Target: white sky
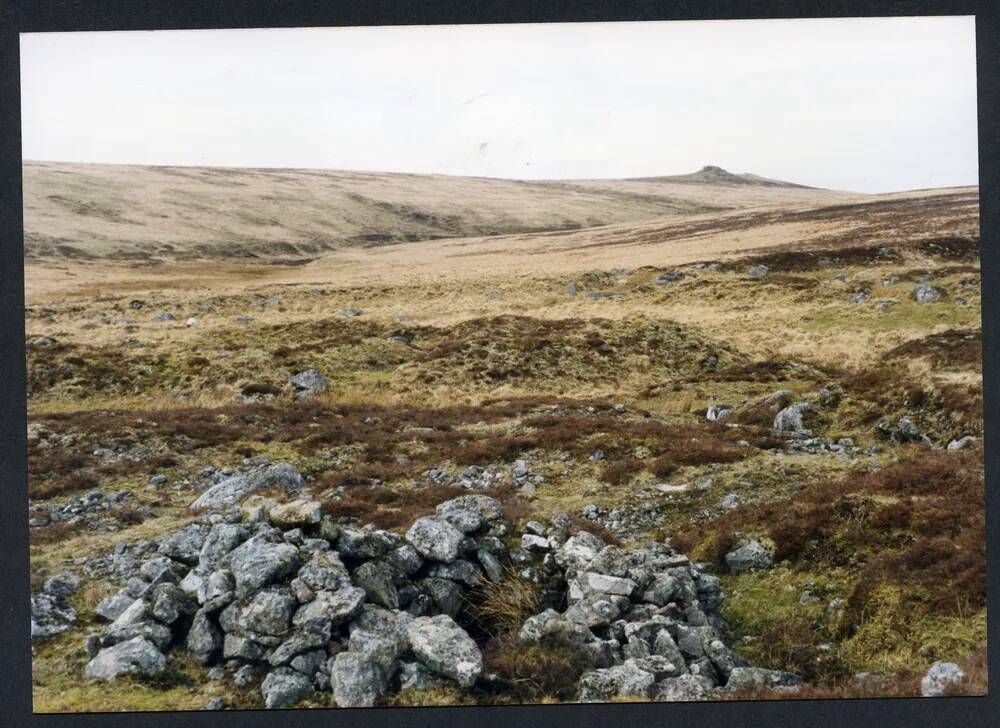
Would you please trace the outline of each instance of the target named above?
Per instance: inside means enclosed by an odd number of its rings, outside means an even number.
[[[35,160],[191,165],[310,167],[542,179],[650,176],[691,172],[708,163],[815,186],[871,192],[978,183],[974,18],[837,19],[356,28],[47,33],[21,35],[23,158]]]

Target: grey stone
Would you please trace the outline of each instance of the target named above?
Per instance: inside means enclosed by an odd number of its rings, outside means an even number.
[[[918,303],[923,304],[939,301],[942,296],[941,291],[936,288],[929,283],[924,282],[919,284],[912,289],[912,296]]]
[[[400,690],[426,690],[441,686],[448,685],[448,681],[432,672],[418,662],[404,661],[400,663],[399,674]]]
[[[378,699],[388,691],[387,679],[380,666],[370,658],[357,652],[347,651],[337,655],[329,661],[330,680],[334,699],[338,707],[344,708],[359,707],[372,707]]]
[[[749,542],[725,555],[725,561],[728,568],[732,573],[739,574],[754,570],[770,569],[773,564],[772,556],[768,550],[755,540],[750,540]]]
[[[485,573],[487,578],[491,581],[496,582],[501,580],[503,576],[503,569],[501,564],[497,557],[485,549],[479,549],[476,554],[477,558]]]
[[[121,591],[103,598],[94,610],[96,614],[106,620],[112,622],[118,618],[122,613],[137,600]]]
[[[954,440],[948,443],[947,448],[949,450],[959,450],[974,447],[977,441],[975,437],[967,435]]]
[[[162,653],[149,641],[141,637],[136,637],[101,650],[94,658],[89,661],[85,669],[85,676],[89,678],[109,680],[125,675],[135,673],[150,677],[158,675],[166,669],[166,660]]]
[[[195,603],[179,586],[172,584],[161,584],[153,589],[151,612],[154,618],[165,624],[174,624],[180,617],[194,614],[197,608]]]
[[[433,672],[454,680],[463,687],[471,687],[482,672],[483,666],[482,654],[474,641],[452,618],[446,615],[439,615],[434,617],[421,617],[413,619],[407,627],[406,634],[414,655],[423,664]]]
[[[463,533],[469,533],[477,530],[485,523],[493,522],[502,519],[502,507],[497,500],[486,496],[472,494],[445,501],[437,506],[436,511],[442,517]]]
[[[222,563],[230,568],[234,576],[236,597],[242,598],[288,575],[298,566],[299,558],[297,549],[293,545],[282,543],[276,544],[268,541],[262,536],[255,536],[242,544],[227,555]]]
[[[303,606],[299,607],[292,618],[292,623],[297,627],[304,627],[312,623],[329,621],[334,627],[351,620],[360,613],[364,603],[366,594],[363,589],[352,586],[346,586],[334,591],[321,590],[316,592],[313,600]]]
[[[573,601],[593,593],[598,593],[610,595],[630,596],[638,589],[638,584],[631,579],[611,576],[594,572],[582,571],[569,583],[569,599]]]
[[[174,560],[190,565],[198,564],[200,552],[209,529],[205,525],[196,523],[187,526],[169,535],[161,541],[158,550],[160,554]]]
[[[797,438],[807,438],[812,436],[812,431],[806,428],[803,421],[804,416],[812,411],[813,407],[810,403],[797,403],[788,406],[778,412],[773,423],[773,432],[779,436]]]
[[[609,625],[621,615],[622,610],[615,598],[599,592],[595,592],[584,597],[570,606],[565,612],[563,617],[570,621],[585,625],[590,628]]]
[[[736,667],[731,670],[726,683],[726,688],[732,690],[747,689],[757,687],[766,687],[771,688],[782,687],[786,688],[802,686],[803,682],[802,678],[792,673],[776,670],[748,667]]]
[[[240,633],[284,637],[290,632],[292,618],[297,602],[287,589],[272,589],[257,592],[240,611],[237,623]]]
[[[194,510],[217,508],[234,504],[253,492],[261,489],[280,488],[291,491],[299,489],[305,484],[301,474],[289,463],[279,463],[258,469],[234,475],[208,489],[191,504],[190,508]]]
[[[686,674],[677,677],[664,679],[657,684],[654,700],[665,702],[688,702],[705,700],[709,698],[714,685],[710,679],[690,674]]]
[[[938,697],[946,694],[950,687],[960,684],[965,677],[964,673],[958,665],[954,663],[938,661],[934,663],[921,680],[921,696],[926,697]]]
[[[651,696],[655,681],[653,674],[639,668],[633,660],[627,660],[620,666],[587,672],[580,678],[579,702],[603,702],[617,698],[647,698]]]
[[[301,701],[312,694],[313,690],[310,678],[290,668],[284,667],[279,667],[269,673],[261,683],[261,692],[267,709],[271,709],[289,707]]]
[[[76,593],[79,588],[79,578],[74,574],[69,572],[54,575],[45,581],[43,588],[44,592],[58,599],[64,599]]]
[[[442,517],[423,517],[416,520],[405,535],[407,539],[423,557],[435,561],[447,563],[455,560],[459,552],[459,546],[463,539],[463,534]]]
[[[368,601],[390,609],[398,609],[400,604],[399,594],[394,583],[396,572],[388,564],[378,561],[367,561],[360,566],[353,572],[353,580],[357,586],[364,590]]]
[[[75,610],[60,599],[48,594],[36,594],[31,596],[31,639],[53,636],[71,630],[77,616]]]
[[[192,625],[188,633],[186,643],[187,649],[202,663],[209,663],[223,647],[223,634],[205,610],[199,610],[195,615]]]
[[[448,579],[429,577],[418,582],[421,592],[429,596],[435,605],[440,611],[453,617],[457,616],[463,604],[462,589],[454,582]]]
[[[311,369],[296,374],[290,377],[290,382],[295,391],[295,396],[299,399],[307,399],[315,395],[326,391],[328,387],[327,380],[321,372],[315,369]]]
[[[248,538],[249,532],[245,525],[240,524],[220,523],[214,525],[205,537],[197,557],[198,569],[207,573],[214,570],[225,556]]]
[[[298,578],[315,592],[322,591],[337,591],[343,587],[351,585],[350,576],[338,553],[331,551],[324,551],[314,553],[298,572]]]
[[[263,658],[266,650],[265,646],[250,639],[238,635],[234,633],[226,633],[223,640],[222,653],[224,659],[237,659],[257,661]]]

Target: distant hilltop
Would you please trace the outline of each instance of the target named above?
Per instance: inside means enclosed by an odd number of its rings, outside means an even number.
[[[631,178],[635,181],[668,182],[692,184],[729,185],[749,185],[767,187],[778,187],[808,189],[815,189],[804,185],[772,179],[749,173],[738,174],[730,172],[721,167],[713,165],[706,165],[696,172],[682,175],[636,178]]]

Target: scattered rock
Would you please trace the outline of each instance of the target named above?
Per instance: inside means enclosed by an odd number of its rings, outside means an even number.
[[[315,369],[310,369],[296,374],[290,377],[290,382],[295,392],[295,397],[300,400],[308,399],[320,393],[327,391],[328,385],[326,378],[321,372]]]
[[[771,553],[756,540],[751,540],[744,545],[727,553],[724,558],[728,568],[732,573],[739,574],[754,570],[770,569],[773,564]]]
[[[941,299],[942,295],[941,291],[933,286],[929,283],[923,282],[914,287],[912,291],[913,298],[919,303],[923,304],[935,302]]]

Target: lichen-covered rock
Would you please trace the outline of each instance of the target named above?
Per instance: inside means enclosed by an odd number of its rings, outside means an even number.
[[[748,667],[733,667],[726,682],[726,688],[730,690],[748,689],[758,687],[779,688],[793,688],[801,686],[803,682],[802,678],[792,673],[776,670]]]
[[[388,689],[388,681],[380,666],[368,656],[348,650],[337,655],[329,661],[330,680],[334,699],[338,707],[346,708],[355,707],[371,707]]]
[[[338,553],[333,551],[314,552],[311,557],[299,571],[297,577],[315,592],[326,591],[336,591],[351,584],[350,576]]]
[[[373,605],[364,605],[359,615],[349,626],[350,637],[348,643],[350,651],[364,656],[379,666],[387,679],[397,670],[399,657],[409,648],[407,627],[413,618],[408,613],[389,610]]]
[[[580,702],[601,702],[619,698],[647,698],[651,696],[655,681],[654,675],[639,668],[631,658],[618,666],[587,672],[580,679],[579,698]]]
[[[965,677],[964,673],[958,665],[954,663],[938,661],[934,663],[921,680],[921,696],[926,697],[936,697],[945,695],[950,687],[960,684]]]
[[[293,669],[285,667],[279,667],[272,671],[266,676],[261,685],[261,692],[267,709],[289,707],[299,702],[313,693],[312,679]]]
[[[478,529],[485,523],[500,520],[502,516],[502,509],[500,503],[495,499],[486,496],[473,494],[459,497],[439,504],[436,509],[437,513],[462,533],[469,533]]]
[[[71,630],[77,616],[75,610],[60,599],[48,594],[36,594],[31,596],[31,639],[56,635]]]
[[[699,701],[708,699],[714,687],[712,680],[696,675],[686,674],[677,677],[664,679],[657,684],[654,699],[663,702],[678,702]]]
[[[292,618],[292,623],[297,627],[303,627],[315,622],[329,622],[333,625],[337,626],[354,618],[361,611],[365,598],[365,590],[352,586],[346,586],[333,592],[324,590],[316,592],[313,600],[297,609]]]
[[[458,557],[460,545],[464,537],[463,533],[442,517],[423,517],[416,520],[406,534],[406,538],[423,557],[436,561],[446,563],[453,561]]]
[[[311,369],[292,375],[289,380],[294,390],[296,398],[302,400],[308,399],[327,390],[328,384],[324,375],[319,371],[315,369]]]
[[[201,551],[209,530],[204,524],[196,523],[187,526],[161,540],[158,550],[159,553],[169,558],[189,565],[193,565],[198,563]]]
[[[299,562],[298,550],[294,546],[284,543],[270,543],[264,535],[253,537],[236,548],[223,559],[223,563],[229,566],[234,576],[236,597],[242,598],[255,592],[287,575],[297,567]]]
[[[812,431],[806,428],[804,422],[805,416],[814,410],[810,403],[803,402],[790,405],[779,411],[775,417],[772,429],[775,434],[779,436],[793,438],[807,438],[812,436]]]
[[[277,504],[270,509],[269,518],[272,523],[281,527],[292,527],[318,524],[322,517],[320,502],[304,498]]]
[[[187,649],[203,664],[210,662],[223,645],[223,634],[208,613],[204,610],[199,610],[195,615],[192,625],[188,633],[186,643]]]
[[[140,636],[102,650],[86,665],[85,674],[87,678],[109,680],[128,674],[135,673],[150,677],[158,675],[166,669],[166,658],[152,643]]]
[[[99,616],[108,621],[113,622],[129,607],[137,600],[123,592],[118,592],[107,596],[99,603],[95,609],[95,613]]]
[[[281,488],[287,490],[299,490],[305,483],[300,473],[289,463],[279,463],[258,469],[237,474],[211,487],[199,496],[189,507],[193,510],[201,510],[233,505],[255,491],[264,489]]]
[[[446,615],[439,615],[434,617],[422,617],[414,619],[407,627],[406,634],[414,655],[426,667],[435,673],[454,680],[463,687],[471,687],[482,672],[483,666],[482,654],[474,641],[452,618]]]
[[[240,611],[237,621],[238,631],[244,634],[266,635],[276,637],[284,637],[290,632],[293,614],[298,603],[288,590],[281,588],[263,590],[256,593]]]
[[[770,569],[773,564],[771,553],[756,540],[751,540],[742,546],[727,553],[724,558],[728,568],[732,573],[741,574],[749,571]]]

